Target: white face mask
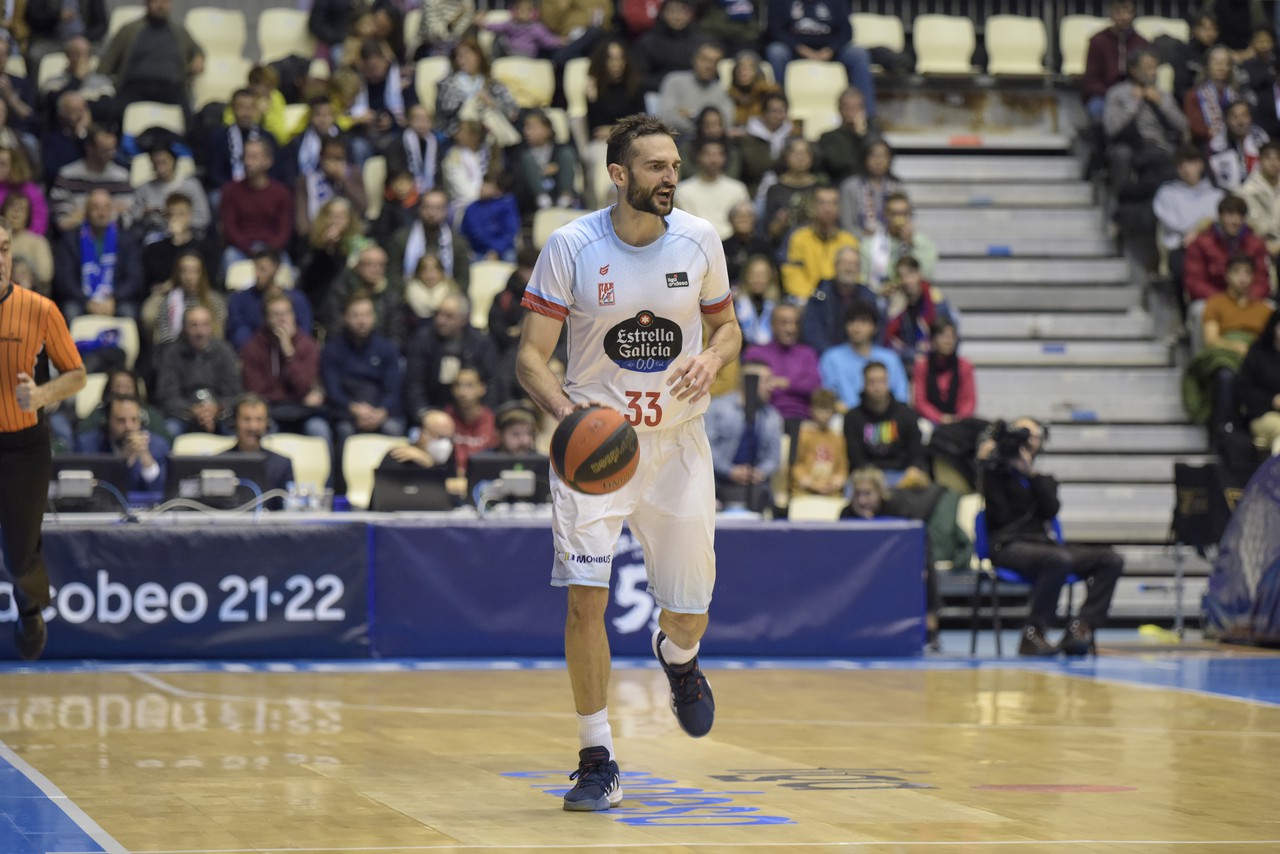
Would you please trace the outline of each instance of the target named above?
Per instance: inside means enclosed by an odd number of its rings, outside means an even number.
[[[426,452],[437,465],[447,462],[453,450],[453,443],[451,439],[446,437],[433,439],[428,441],[426,445]]]

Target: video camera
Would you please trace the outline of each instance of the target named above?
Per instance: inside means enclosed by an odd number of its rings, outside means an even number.
[[[1012,423],[997,419],[991,426],[987,435],[996,443],[991,461],[999,463],[1012,463],[1018,460],[1023,449],[1028,446],[1032,436],[1031,430],[1026,427],[1015,428]],[[1048,430],[1045,425],[1039,424],[1041,436],[1041,446],[1048,440]]]

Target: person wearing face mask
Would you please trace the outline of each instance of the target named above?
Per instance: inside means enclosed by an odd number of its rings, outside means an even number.
[[[452,417],[441,409],[429,409],[424,412],[421,419],[419,436],[414,443],[396,447],[390,450],[379,464],[379,469],[441,469],[453,474],[457,467],[454,447],[455,423]]]
[[[259,485],[264,492],[271,490],[287,490],[294,477],[292,462],[289,458],[264,448],[260,441],[269,431],[268,405],[264,399],[253,393],[246,393],[237,398],[233,406],[233,420],[236,443],[224,453],[245,453],[262,454],[266,457],[265,478]],[[281,498],[273,498],[265,504],[267,510],[278,510],[284,508]]]

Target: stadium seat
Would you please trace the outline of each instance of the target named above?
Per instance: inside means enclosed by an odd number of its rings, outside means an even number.
[[[331,471],[331,456],[329,444],[324,438],[299,434],[283,433],[274,433],[262,437],[262,444],[265,449],[289,458],[292,464],[295,483],[322,490],[327,486]]]
[[[800,122],[803,137],[810,142],[816,142],[823,134],[840,126],[841,120],[838,110],[834,108],[829,107],[825,109],[813,108],[797,110],[792,108],[789,112],[790,118]]]
[[[129,5],[119,5],[112,9],[109,18],[107,32],[104,41],[104,45],[110,42],[113,36],[126,25],[142,18],[145,14],[145,6],[141,3]]]
[[[833,522],[839,520],[841,512],[848,502],[840,496],[802,495],[791,495],[789,502],[788,520],[793,521],[826,521]]]
[[[124,111],[122,122],[122,133],[127,136],[137,136],[149,128],[160,127],[169,129],[181,136],[185,135],[186,130],[185,119],[182,107],[178,105],[171,105],[148,101],[136,101],[128,104]]]
[[[225,278],[225,287],[227,291],[246,290],[254,286],[256,279],[253,261],[248,259],[233,262],[227,267]]]
[[[236,445],[235,437],[199,432],[180,434],[174,438],[171,449],[171,456],[200,456],[215,455],[229,450]]]
[[[429,56],[417,61],[415,65],[415,89],[420,103],[427,105],[434,115],[436,107],[436,90],[438,83],[446,77],[451,71],[450,59],[446,56]]]
[[[415,8],[405,14],[403,30],[406,46],[406,53],[409,58],[413,57],[420,44],[418,35],[423,13],[422,8]]]
[[[1090,15],[1064,15],[1060,22],[1059,29],[1058,47],[1061,60],[1061,73],[1066,76],[1079,76],[1084,72],[1089,42],[1096,33],[1110,25],[1107,18]]]
[[[771,485],[774,507],[781,510],[788,510],[791,488],[791,438],[785,431],[780,438],[780,464],[771,479]]]
[[[849,16],[854,35],[854,44],[863,48],[882,47],[900,53],[905,49],[905,34],[902,21],[898,16],[867,13],[854,13]]]
[[[553,231],[558,228],[584,215],[586,211],[572,208],[548,207],[537,211],[534,216],[532,235],[534,247],[538,249],[542,248]]]
[[[1013,15],[992,15],[985,20],[985,43],[988,54],[988,74],[999,76],[1039,76],[1047,73],[1044,63],[1047,46],[1047,36],[1042,19]]]
[[[22,55],[15,53],[7,59],[4,69],[5,73],[18,77],[27,77],[27,65],[25,60]]]
[[[364,510],[368,508],[373,486],[373,472],[392,448],[408,444],[408,438],[386,436],[378,434],[354,434],[345,441],[342,451],[342,470],[346,486],[346,498],[353,509]]]
[[[85,386],[75,395],[74,405],[76,418],[82,421],[88,417],[100,403],[105,390],[108,376],[105,372],[87,374]]]
[[[798,59],[789,61],[785,69],[784,88],[789,107],[792,112],[804,113],[813,110],[829,111],[835,109],[841,92],[848,88],[849,84],[846,68],[841,63],[816,60]]]
[[[506,86],[521,108],[543,108],[550,105],[555,91],[555,80],[554,67],[549,60],[512,56],[499,58],[493,61],[491,71],[492,77]]]
[[[583,164],[585,191],[587,197],[588,205],[594,209],[598,209],[610,205],[616,196],[616,189],[608,173],[606,158],[607,144],[601,140],[590,140],[586,143]]]
[[[192,84],[193,104],[197,111],[208,104],[218,102],[229,103],[234,92],[238,89],[246,86],[249,72],[253,62],[240,56],[220,54],[206,56],[204,70],[194,78]]]
[[[154,179],[155,175],[149,154],[139,154],[132,157],[130,171],[130,185],[136,188]],[[178,158],[175,165],[175,176],[179,179],[195,175],[196,167],[192,158],[184,156]]]
[[[247,25],[243,10],[203,6],[191,7],[185,14],[184,25],[206,54],[206,61],[213,56],[231,56],[240,57],[244,54],[247,41]]]
[[[1155,16],[1139,16],[1134,19],[1133,24],[1134,29],[1149,42],[1154,42],[1156,38],[1163,35],[1187,43],[1191,39],[1190,26],[1187,20],[1180,18],[1170,18]]]
[[[482,50],[487,57],[493,58],[493,47],[496,37],[495,33],[482,27],[477,27],[477,40]],[[497,24],[510,21],[511,13],[505,9],[491,9],[483,14],[483,22]]]
[[[67,70],[70,62],[64,53],[51,53],[44,56],[41,61],[37,73],[37,89],[43,93],[49,91],[51,81],[57,76]],[[91,62],[91,66],[96,67],[96,56]]]
[[[999,600],[999,582],[1024,585],[1032,584],[1033,580],[1013,570],[993,565],[991,561],[990,543],[985,518],[985,510],[979,510],[974,518],[974,555],[981,562],[975,574],[975,582],[972,599],[970,656],[976,653],[979,613],[984,582],[991,586],[991,606],[997,658],[1002,655],[1002,625]],[[1067,576],[1066,585],[1068,594],[1067,619],[1069,623],[1074,609],[1074,584],[1084,580],[1075,574]],[[1060,520],[1054,519],[1052,525],[1054,539],[1059,543],[1064,542]]]
[[[916,72],[925,75],[971,75],[977,72],[971,62],[976,46],[976,36],[973,23],[969,18],[949,15],[923,14],[915,18],[913,24],[913,44],[917,57]]]
[[[566,112],[563,108],[547,107],[543,109],[552,126],[556,143],[567,144],[572,142],[570,123]]]
[[[370,220],[376,220],[380,214],[384,201],[384,194],[387,177],[387,162],[384,156],[379,155],[368,158],[363,165],[362,172],[363,183],[367,198],[366,218]]]
[[[488,319],[491,306],[497,295],[503,291],[508,280],[516,268],[515,264],[499,260],[482,260],[473,263],[470,268],[470,281],[468,296],[471,302],[471,326],[485,332],[488,328]]]
[[[308,12],[289,8],[269,8],[261,11],[258,18],[257,36],[261,63],[268,63],[293,55],[309,59],[315,54],[315,40],[308,30]]]
[[[105,330],[114,329],[119,331],[119,346],[125,357],[125,367],[132,369],[136,361],[140,347],[140,338],[136,321],[127,317],[109,317],[85,314],[74,318],[68,326],[73,340],[80,342],[95,340],[99,334]]]
[[[586,57],[576,57],[565,64],[563,71],[563,81],[565,96],[567,104],[567,114],[570,119],[586,117],[588,105],[586,94],[586,89],[590,59]]]
[[[304,130],[309,119],[310,107],[306,104],[286,104],[284,112],[284,120],[285,126],[291,136],[297,136]]]

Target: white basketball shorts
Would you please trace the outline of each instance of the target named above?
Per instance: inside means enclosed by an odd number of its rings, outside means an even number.
[[[551,472],[552,519],[555,554],[551,584],[555,586],[580,585],[608,588],[615,548],[625,519],[643,550],[650,594],[661,609],[679,613],[702,614],[709,609],[715,577],[714,533],[715,503],[713,463],[702,417],[697,417],[671,428],[639,433],[639,460],[637,474],[623,488],[606,495],[587,495],[570,489]]]

